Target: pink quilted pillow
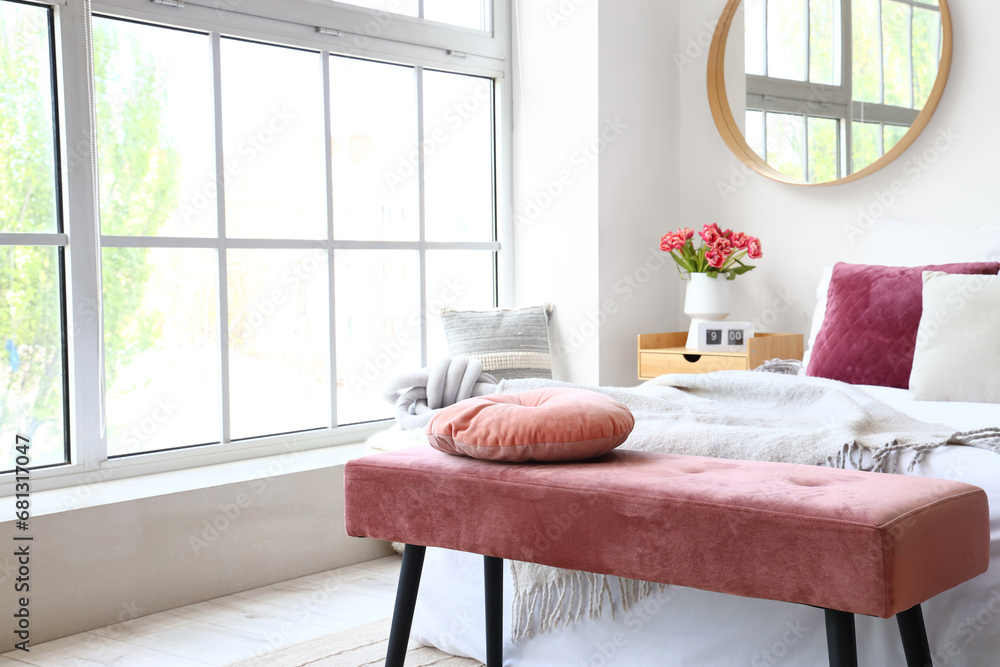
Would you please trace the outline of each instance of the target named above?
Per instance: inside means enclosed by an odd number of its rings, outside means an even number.
[[[954,274],[998,274],[1000,264],[993,262],[978,262],[914,267],[894,267],[837,263],[834,267],[828,294],[827,309],[808,364],[807,375],[843,381],[848,383],[907,388],[912,365],[917,332],[922,312],[922,271],[941,271]]]
[[[556,387],[508,394],[493,394],[461,401],[436,413],[427,426],[428,440],[433,447],[445,453],[489,460],[513,462],[536,461],[566,461],[592,458],[610,451],[626,440],[634,425],[634,419],[627,407],[601,394],[581,389]]]

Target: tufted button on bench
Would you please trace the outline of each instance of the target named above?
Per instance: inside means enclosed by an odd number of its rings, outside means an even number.
[[[834,667],[857,666],[854,613],[898,620],[907,667],[932,665],[920,607],[922,602],[987,570],[989,553],[988,502],[983,489],[959,482],[777,463],[740,461],[618,450],[587,462],[531,464],[498,463],[448,455],[426,447],[351,460],[345,470],[347,534],[406,543],[385,665],[402,666],[426,545],[485,555],[487,666],[500,667],[502,656],[502,558],[751,597],[805,604],[825,608],[830,664]],[[555,543],[537,539],[547,518],[571,508],[586,508]]]

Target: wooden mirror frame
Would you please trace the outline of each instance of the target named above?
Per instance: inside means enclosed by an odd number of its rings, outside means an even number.
[[[947,0],[939,0],[943,35],[938,73],[926,103],[905,135],[884,155],[869,165],[844,177],[829,181],[814,183],[799,181],[788,176],[771,166],[748,145],[743,133],[732,114],[725,86],[725,52],[730,30],[735,16],[743,0],[729,0],[716,27],[709,53],[707,80],[709,102],[714,121],[725,143],[740,161],[758,173],[779,182],[804,186],[826,186],[856,181],[881,169],[893,161],[911,145],[928,124],[942,97],[949,75],[952,59],[952,22]]]

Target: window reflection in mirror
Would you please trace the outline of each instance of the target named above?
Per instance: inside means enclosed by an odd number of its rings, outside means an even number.
[[[931,94],[938,73],[943,42],[941,12],[938,0],[748,0],[744,2],[746,94],[745,138],[749,146],[769,164],[789,178],[810,183],[829,182],[861,170],[879,159],[907,133]]]

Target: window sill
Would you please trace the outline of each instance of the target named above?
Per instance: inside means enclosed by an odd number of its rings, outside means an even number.
[[[35,517],[69,511],[174,494],[338,466],[367,454],[363,441],[321,448],[170,471],[82,484],[31,493],[31,516]],[[0,502],[0,522],[15,520],[14,501]]]
[[[104,483],[137,477],[148,478],[159,473],[182,472],[223,464],[245,461],[251,462],[275,456],[292,456],[312,450],[328,450],[341,446],[363,443],[371,436],[390,427],[394,421],[386,420],[337,427],[255,438],[247,440],[142,453],[106,460],[89,466],[82,463],[55,466],[33,469],[30,474],[30,484],[33,497],[42,492],[76,488],[79,497],[89,496],[91,488]],[[15,494],[15,473],[11,471],[0,475],[0,506],[3,498]],[[80,504],[69,500],[66,509],[74,509]]]

